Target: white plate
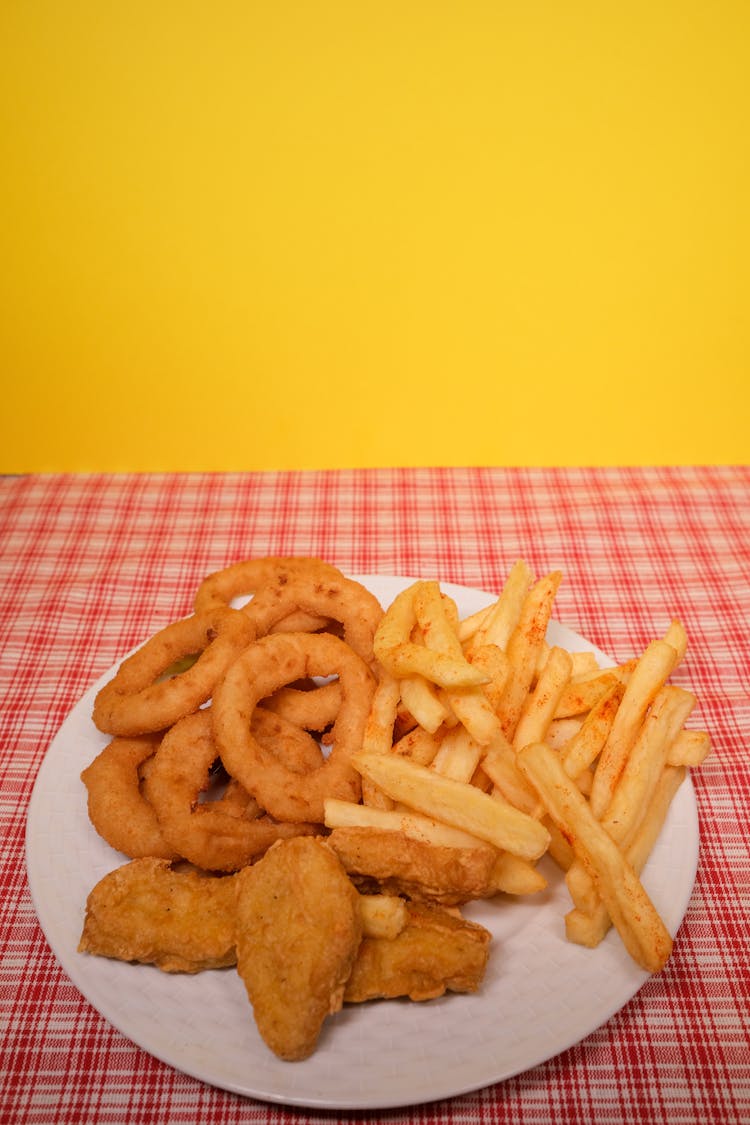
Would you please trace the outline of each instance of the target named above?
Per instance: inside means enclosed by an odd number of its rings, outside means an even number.
[[[281,1104],[334,1109],[374,1109],[422,1103],[475,1090],[530,1069],[580,1041],[624,1006],[649,978],[630,959],[614,931],[593,951],[566,942],[562,918],[570,905],[566,889],[552,861],[542,860],[550,887],[540,896],[473,905],[466,913],[492,930],[495,939],[487,975],[479,995],[450,995],[423,1004],[399,1000],[348,1006],[325,1024],[316,1053],[306,1061],[286,1064],[275,1057],[259,1038],[240,978],[233,969],[190,976],[166,975],[157,970],[77,953],[87,895],[96,882],[125,859],[102,841],[89,823],[80,772],[108,741],[91,724],[93,698],[114,669],[90,689],[66,719],[42,763],[29,807],[26,844],[28,875],[34,905],[46,938],[68,976],[95,1008],[134,1043],[178,1070],[229,1091]],[[688,779],[678,792],[642,880],[673,935],[677,931],[689,901],[697,867],[698,825],[693,786]],[[492,595],[443,583],[465,616],[490,603]],[[361,578],[385,606],[410,579],[366,575]],[[593,647],[562,625],[551,623],[548,638],[572,651]],[[601,664],[612,663],[598,652]]]

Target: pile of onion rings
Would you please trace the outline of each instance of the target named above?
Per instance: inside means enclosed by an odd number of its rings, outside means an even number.
[[[185,861],[208,872],[233,872],[258,859],[278,839],[324,832],[324,802],[328,796],[356,802],[361,796],[361,778],[348,759],[360,746],[378,680],[372,642],[384,611],[372,593],[332,565],[317,559],[270,557],[239,562],[206,577],[196,591],[192,614],[161,629],[125,660],[95,698],[92,720],[98,729],[113,739],[81,775],[87,791],[89,819],[104,841],[131,859],[150,857]]]

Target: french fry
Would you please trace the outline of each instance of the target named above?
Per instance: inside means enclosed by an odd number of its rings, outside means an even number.
[[[401,692],[399,681],[384,671],[380,676],[373,698],[370,711],[363,734],[362,748],[368,752],[377,753],[390,753],[393,743],[393,732],[397,708]]]
[[[501,734],[487,750],[482,761],[482,768],[493,783],[494,791],[506,801],[531,816],[538,816],[541,811],[541,805],[535,790],[529,784],[518,768],[515,753],[511,744]]]
[[[443,605],[443,610],[446,618],[449,623],[454,634],[457,634],[459,623],[459,616],[457,604],[453,598],[443,591],[441,591],[441,598]]]
[[[441,729],[433,734],[421,728],[417,727],[410,731],[395,743],[393,747],[393,753],[408,758],[421,765],[426,766],[430,765],[439,751],[444,731]]]
[[[327,797],[324,806],[325,825],[329,828],[374,828],[398,832],[419,841],[445,847],[474,849],[491,846],[471,833],[408,809],[403,808],[386,810],[369,808],[355,803]]]
[[[548,658],[537,680],[536,685],[525,701],[514,735],[513,744],[516,749],[528,742],[544,741],[549,726],[554,716],[559,699],[570,678],[572,666],[571,654],[556,645],[549,650]]]
[[[424,581],[416,583],[413,603],[416,619],[421,631],[425,646],[433,652],[443,654],[457,661],[461,661],[465,659],[448,606],[448,599],[441,593],[438,581]]]
[[[584,684],[604,678],[613,677],[623,684],[627,683],[638,663],[638,658],[634,657],[623,662],[602,668],[598,666],[587,671],[578,672],[571,677],[571,687]]]
[[[547,881],[531,862],[520,858],[507,852],[500,852],[495,862],[492,878],[493,884],[499,892],[515,895],[526,895],[538,893],[546,888]]]
[[[460,620],[456,629],[457,635],[463,647],[467,646],[468,642],[473,638],[480,627],[492,611],[494,603],[493,603]]]
[[[400,681],[401,700],[421,728],[433,734],[451,716],[450,708],[442,700],[435,685],[427,680],[422,676],[403,677]]]
[[[587,650],[588,651],[578,651],[570,653],[572,662],[571,678],[578,676],[588,675],[596,673],[599,666],[595,653]]]
[[[435,771],[418,765],[405,758],[394,755],[375,755],[358,752],[352,756],[353,765],[364,775],[374,782],[392,798],[430,817],[468,832],[500,849],[530,860],[538,859],[545,851],[549,842],[549,833],[539,822],[506,802],[493,798],[475,787],[440,776]]]
[[[486,673],[489,679],[482,689],[493,711],[497,712],[510,671],[510,666],[507,656],[497,645],[487,644],[479,647],[472,652],[471,663]]]
[[[560,719],[553,719],[548,728],[545,740],[552,748],[561,752],[566,748],[573,738],[580,730],[584,721],[584,716],[579,715]]]
[[[443,698],[460,723],[480,746],[488,746],[501,731],[500,722],[487,697],[481,689],[456,689],[443,691]]]
[[[600,668],[595,655],[592,651],[570,652],[571,662],[571,679],[577,676],[596,674]],[[540,647],[538,661],[535,674],[536,679],[540,675],[547,661],[551,646],[546,640]]]
[[[543,822],[550,834],[550,844],[547,852],[553,860],[564,873],[575,863],[575,854],[570,844],[558,827],[549,816],[545,816]]]
[[[394,940],[407,924],[408,916],[406,901],[399,896],[386,894],[359,894],[358,905],[362,926],[363,937]]]
[[[627,859],[635,872],[640,875],[659,835],[671,803],[687,772],[685,767],[666,766],[650,802],[637,834],[627,851]],[[592,948],[601,942],[611,926],[611,920],[604,904],[599,900],[592,911],[588,913],[576,908],[567,913],[565,921],[567,940]]]
[[[513,631],[517,627],[524,602],[533,579],[531,569],[524,560],[518,560],[511,569],[499,597],[484,618],[479,627],[474,633],[468,646],[468,652],[470,656],[481,646],[492,644],[505,651]]]
[[[688,644],[687,632],[681,622],[677,619],[673,619],[663,639],[667,643],[675,649],[676,655],[675,666],[683,660],[685,656]]]
[[[710,736],[706,731],[690,730],[682,730],[677,736],[669,748],[667,759],[668,764],[672,766],[686,766],[692,768],[699,767],[711,751],[711,741]]]
[[[464,727],[459,726],[448,732],[444,736],[439,750],[432,763],[432,768],[443,776],[470,784],[482,756],[482,748],[470,735]]]
[[[425,646],[436,653],[458,661],[465,658],[448,608],[449,602],[441,594],[438,582],[425,582],[418,583],[414,599],[414,610],[424,638]],[[499,729],[499,722],[485,694],[476,687],[463,689],[457,688],[444,688],[443,700],[475,740],[481,745],[487,745]],[[488,675],[478,668],[485,681],[490,680]]]
[[[391,809],[395,803],[375,785],[367,779],[362,778],[361,793],[362,801],[365,806],[382,809]]]
[[[694,706],[695,698],[683,689],[673,686],[665,686],[660,690],[643,722],[613,793],[610,804],[600,820],[603,828],[618,845],[625,848],[636,833],[667,760],[668,749]],[[590,874],[581,863],[576,863],[567,871],[566,882],[575,906],[588,914],[596,907],[596,891]]]
[[[584,719],[580,727],[564,747],[563,759],[564,767],[569,776],[575,777],[594,763],[600,754],[610,732],[625,689],[622,683],[614,682]]]
[[[631,660],[622,665],[587,674],[581,677],[571,678],[558,703],[555,718],[560,719],[573,716],[584,715],[592,710],[609,692],[615,684],[626,684],[635,669],[637,661]]]
[[[574,777],[576,784],[581,792],[585,796],[589,797],[593,783],[593,773],[590,769],[586,769]]]
[[[598,761],[591,796],[591,805],[594,816],[601,817],[606,810],[639,728],[650,704],[671,673],[675,665],[677,654],[675,649],[664,640],[655,640],[650,643],[639,660],[628,682],[609,735]]]
[[[462,655],[458,659],[410,640],[413,627],[416,623],[415,600],[422,583],[416,582],[398,594],[384,615],[376,631],[373,643],[374,653],[381,665],[392,675],[398,678],[421,675],[432,682],[445,687],[462,687],[477,686],[487,682],[488,677],[479,669],[475,668]]]
[[[524,600],[518,624],[508,642],[506,651],[511,665],[511,670],[503,695],[498,713],[502,729],[507,738],[513,739],[523,705],[534,678],[540,646],[544,643],[547,626],[550,619],[553,602],[562,577],[560,572],[553,572],[540,580],[533,586]]]
[[[571,844],[593,878],[600,897],[630,954],[641,967],[652,973],[658,972],[669,958],[672,946],[671,936],[633,869],[617,845],[594,817],[586,800],[565,772],[558,756],[541,742],[526,746],[518,752],[519,768],[539,793],[550,816]]]
[[[481,762],[475,770],[471,779],[471,784],[486,793],[491,793],[493,788],[493,784],[491,780],[484,770]]]
[[[383,670],[380,676],[373,698],[369,715],[363,734],[362,749],[374,753],[389,753],[392,747],[395,718],[400,695],[399,681]],[[362,799],[364,804],[374,807],[386,809],[392,807],[391,799],[365,778],[362,784]]]
[[[592,914],[600,901],[599,895],[593,878],[586,866],[580,859],[576,858],[566,870],[565,881],[570,896],[575,908],[586,914]]]
[[[603,826],[618,843],[627,845],[636,832],[667,761],[669,748],[695,705],[695,696],[678,686],[667,685],[659,691],[643,724],[614,791],[609,806],[601,819]]]

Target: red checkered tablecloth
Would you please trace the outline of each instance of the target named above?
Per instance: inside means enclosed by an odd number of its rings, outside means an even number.
[[[750,468],[716,467],[632,469],[442,469],[194,475],[43,475],[0,478],[0,938],[0,1123],[303,1122],[385,1118],[393,1122],[750,1122],[750,858],[748,729],[750,725]],[[691,646],[676,679],[699,697],[693,723],[711,732],[714,753],[694,775],[701,831],[700,863],[693,896],[667,968],[597,1032],[542,1066],[468,1096],[385,1113],[317,1113],[245,1099],[208,1086],[162,1064],[121,1036],[85,1001],[58,966],[36,921],[25,876],[24,839],[27,806],[44,753],[64,718],[87,688],[123,654],[159,627],[190,611],[192,594],[203,575],[241,558],[270,555],[319,555],[348,572],[421,575],[496,592],[514,559],[524,556],[538,573],[558,567],[565,572],[554,615],[620,661],[637,653],[677,615],[687,628]]]

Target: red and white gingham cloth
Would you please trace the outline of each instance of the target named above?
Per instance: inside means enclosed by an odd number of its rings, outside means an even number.
[[[92,1009],[60,970],[36,922],[24,873],[25,812],[43,755],[66,714],[95,679],[151,632],[190,611],[192,595],[204,575],[241,558],[269,555],[319,555],[348,572],[424,576],[497,591],[515,558],[525,557],[538,573],[558,567],[565,573],[554,615],[620,661],[637,653],[677,615],[687,627],[691,647],[675,678],[699,696],[693,724],[711,731],[714,753],[694,775],[701,829],[701,858],[694,894],[668,967],[602,1028],[549,1063],[475,1094],[382,1115],[392,1122],[732,1122],[750,1121],[750,859],[749,854],[750,468],[719,467],[638,469],[437,469],[197,475],[36,476],[0,478],[0,1123],[265,1122],[357,1121],[377,1115],[308,1113],[233,1096],[176,1072],[129,1043]]]

